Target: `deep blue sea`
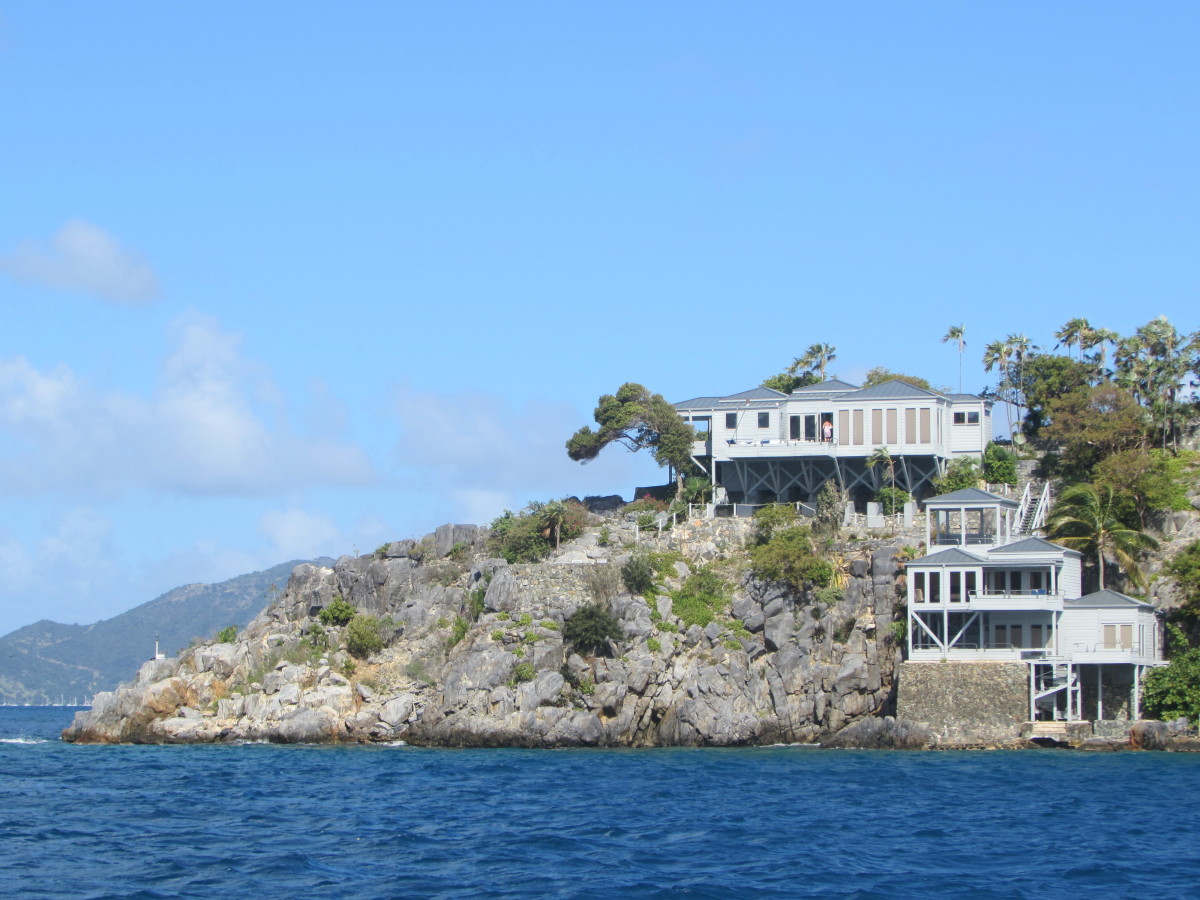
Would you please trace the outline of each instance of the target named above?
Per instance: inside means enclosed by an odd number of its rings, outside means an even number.
[[[1089,754],[1067,751],[936,753],[828,751],[797,747],[732,750],[434,750],[405,747],[287,747],[268,745],[200,747],[71,746],[56,739],[74,712],[63,708],[0,708],[0,896],[7,898],[215,898],[565,897],[1078,898],[1200,897],[1200,754]]]

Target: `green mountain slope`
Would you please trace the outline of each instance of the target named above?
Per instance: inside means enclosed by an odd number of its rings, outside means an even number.
[[[89,625],[66,625],[43,619],[0,638],[0,703],[88,702],[95,692],[110,689],[134,676],[142,662],[152,657],[156,636],[162,651],[171,655],[198,637],[208,638],[226,625],[244,626],[273,599],[274,590],[282,591],[293,568],[304,560],[293,560],[262,571],[244,575],[216,584],[183,585],[117,616]],[[315,562],[331,565],[332,560],[322,559]]]

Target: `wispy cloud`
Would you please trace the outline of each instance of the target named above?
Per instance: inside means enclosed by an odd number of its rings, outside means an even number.
[[[223,330],[215,320],[192,312],[175,323],[173,347],[165,360],[157,387],[149,397],[105,390],[87,383],[65,365],[41,372],[22,356],[0,360],[0,487],[21,494],[66,490],[111,496],[134,488],[196,495],[261,496],[313,486],[358,486],[372,483],[378,477],[366,453],[358,446],[326,436],[300,436],[287,427],[288,405],[267,367],[243,355],[240,336]]]
[[[396,454],[401,464],[412,473],[415,484],[453,499],[453,513],[462,521],[487,522],[506,507],[519,508],[530,500],[575,495],[622,493],[630,496],[639,476],[646,477],[653,464],[614,447],[593,465],[582,466],[566,457],[565,440],[583,423],[571,406],[534,403],[516,406],[502,396],[479,392],[444,393],[417,391],[406,385],[397,391],[395,401],[401,432]]]
[[[139,254],[123,247],[107,230],[81,219],[67,221],[47,244],[31,241],[21,242],[12,253],[0,255],[0,269],[19,281],[59,290],[86,293],[115,304],[135,307],[147,304],[158,298],[161,292],[158,277],[152,265]]]

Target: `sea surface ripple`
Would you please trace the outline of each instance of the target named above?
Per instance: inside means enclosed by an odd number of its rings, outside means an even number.
[[[1090,754],[1064,751],[946,753],[831,751],[792,747],[721,750],[435,750],[406,747],[290,747],[263,745],[203,747],[71,746],[56,739],[74,711],[61,708],[0,708],[0,895],[6,898],[156,898],[232,896],[264,898],[656,897],[993,898],[1200,896],[1200,844],[1195,809],[1200,793],[1200,755],[1155,753]]]

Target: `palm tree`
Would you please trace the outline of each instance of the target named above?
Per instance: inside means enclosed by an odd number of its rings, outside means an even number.
[[[879,464],[887,465],[892,490],[892,494],[889,504],[892,509],[893,520],[892,525],[894,530],[895,500],[895,461],[886,446],[878,446],[864,462],[866,469],[872,469]]]
[[[1069,357],[1072,346],[1080,346],[1081,357],[1083,349],[1082,345],[1085,338],[1092,330],[1087,318],[1077,317],[1069,320],[1055,335],[1059,342],[1056,347],[1060,345],[1067,347]]]
[[[789,374],[794,374],[801,369],[810,371],[817,370],[821,381],[825,380],[826,366],[836,358],[836,347],[829,344],[817,343],[810,346],[803,356],[795,359],[792,365],[788,370]]]
[[[1092,360],[1096,367],[1095,376],[1098,381],[1107,381],[1110,376],[1107,366],[1107,349],[1109,344],[1115,344],[1120,340],[1120,336],[1115,331],[1108,329],[1090,329],[1082,335],[1080,342],[1081,356],[1084,352],[1098,347],[1098,351]]]
[[[1024,396],[1023,366],[1026,355],[1033,348],[1028,337],[1024,334],[1009,334],[1004,343],[1010,347],[1017,370],[1017,375],[1014,387],[1014,397],[1017,407],[1017,422],[1019,427],[1022,419],[1022,403]]]
[[[944,343],[952,341],[956,342],[958,348],[959,358],[959,392],[962,393],[962,356],[965,345],[965,325],[961,324],[958,326],[951,326],[941,340]]]
[[[1105,589],[1105,555],[1110,554],[1134,584],[1142,584],[1144,579],[1137,562],[1137,551],[1157,548],[1157,542],[1144,532],[1126,526],[1119,519],[1114,509],[1114,492],[1111,486],[1105,485],[1098,487],[1088,484],[1077,484],[1066,489],[1059,498],[1047,523],[1047,536],[1068,547],[1096,557],[1100,590]]]
[[[553,535],[555,552],[559,549],[561,530],[567,516],[566,504],[561,500],[554,500],[547,503],[538,510],[538,522],[543,530],[543,536],[548,538]]]
[[[998,368],[999,372],[998,385],[998,391],[1002,400],[1004,387],[1007,380],[1008,367],[1012,354],[1012,347],[1003,341],[996,340],[986,345],[982,361],[985,372],[991,372],[993,368]],[[1005,409],[1009,433],[1012,434],[1011,405],[1005,400]]]

